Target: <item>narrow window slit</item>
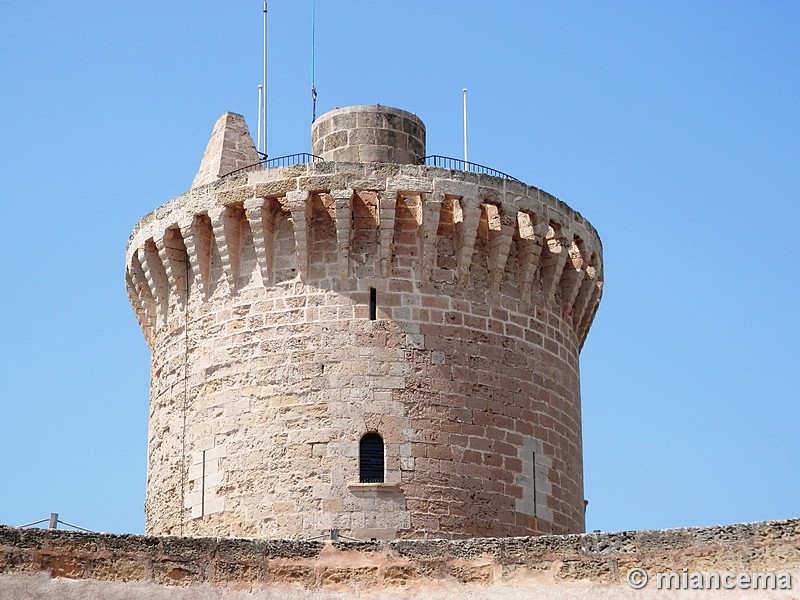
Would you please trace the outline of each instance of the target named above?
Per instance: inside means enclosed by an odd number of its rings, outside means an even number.
[[[369,320],[377,320],[377,297],[376,288],[371,288],[368,289],[370,293],[369,306]]]

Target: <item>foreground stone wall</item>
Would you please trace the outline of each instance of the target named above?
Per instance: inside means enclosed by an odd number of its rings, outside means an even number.
[[[355,538],[504,536],[584,531],[584,512],[578,355],[600,300],[602,285],[602,249],[596,232],[581,215],[547,193],[515,181],[431,166],[326,162],[237,174],[192,190],[162,206],[137,225],[128,246],[127,282],[131,300],[152,352],[146,531],[156,534],[305,538],[335,528]],[[367,432],[379,432],[385,444],[385,483],[361,484],[358,469],[358,440]],[[374,294],[376,315],[370,319],[370,298]]]
[[[437,540],[405,540],[365,543],[203,538],[150,537],[0,527],[0,597],[20,600],[46,598],[204,599],[273,598],[466,598],[697,598],[797,598],[800,584],[800,519],[704,528],[501,539]],[[657,589],[657,573],[676,572],[678,586],[699,574],[709,581],[709,573],[732,576],[722,581],[737,581],[735,589]],[[633,589],[627,580],[632,569],[643,569],[650,579],[642,589]]]

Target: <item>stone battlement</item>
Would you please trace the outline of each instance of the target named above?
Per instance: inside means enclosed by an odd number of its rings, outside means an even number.
[[[386,164],[321,162],[232,175],[177,197],[141,220],[132,232],[127,251],[127,283],[136,314],[149,341],[153,330],[184,309],[188,294],[201,301],[219,293],[236,294],[244,287],[284,285],[293,281],[337,291],[365,291],[369,286],[388,293],[401,291],[391,280],[402,280],[459,298],[466,294],[489,305],[533,313],[535,306],[556,307],[583,344],[602,291],[601,243],[594,228],[578,213],[542,190],[514,181],[485,175],[425,166]],[[362,283],[347,287],[346,280]]]

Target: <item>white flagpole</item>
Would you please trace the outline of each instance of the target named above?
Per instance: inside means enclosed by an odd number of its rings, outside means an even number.
[[[258,114],[257,123],[258,121],[257,130],[257,150],[260,157],[262,150],[262,116],[263,94],[263,85],[259,83],[258,88]]]
[[[315,12],[316,0],[312,0],[312,38],[311,51],[312,55],[311,76],[312,117],[312,123],[314,123],[316,119],[316,107],[317,91],[315,85]]]
[[[263,127],[261,134],[263,137],[263,141],[261,144],[261,150],[266,157],[267,153],[267,0],[264,0],[263,5],[263,101],[262,105],[263,123]]]
[[[467,88],[462,88],[463,98],[463,132],[464,154],[464,163],[468,162],[467,128]]]

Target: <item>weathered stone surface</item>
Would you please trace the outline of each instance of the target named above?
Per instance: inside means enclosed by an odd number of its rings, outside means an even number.
[[[228,112],[220,117],[214,127],[208,144],[202,159],[201,164],[192,184],[192,189],[212,182],[238,169],[258,163],[259,157],[243,116],[235,113]]]
[[[421,164],[425,154],[425,126],[416,115],[399,109],[377,105],[372,106],[353,106],[336,109],[319,117],[312,126],[312,153],[323,158],[327,161],[372,163]]]
[[[150,571],[149,566],[145,561],[135,557],[123,557],[114,559],[105,558],[93,561],[91,567],[89,578],[99,580],[127,582],[132,581],[140,581],[148,579]]]
[[[660,531],[638,531],[513,539],[479,538],[459,540],[409,540],[367,543],[203,538],[168,538],[47,531],[44,535],[51,541],[46,550],[24,543],[27,532],[0,525],[0,598],[128,599],[185,599],[335,598],[358,597],[407,599],[418,598],[609,598],[661,598],[670,593],[689,598],[727,598],[733,596],[790,599],[797,590],[777,586],[777,577],[795,587],[800,579],[800,519],[787,521]],[[657,588],[659,574],[675,573],[677,583],[693,574],[726,573],[776,584],[755,590],[693,589],[685,587],[672,591]],[[631,569],[643,569],[650,579],[644,589],[633,590],[627,581]],[[770,531],[769,539],[752,535],[752,531]],[[85,549],[97,547],[92,559]],[[115,548],[113,558],[103,548]],[[652,548],[657,538],[659,550]]]
[[[157,209],[137,225],[128,245],[127,291],[152,352],[151,405],[146,512],[147,532],[163,534],[305,538],[328,535],[331,529],[358,540],[516,535],[581,532],[584,524],[578,356],[602,293],[602,255],[596,232],[584,219],[538,189],[486,175],[409,164],[329,161],[235,174],[196,188]],[[319,119],[314,133],[315,143],[333,144],[345,154],[366,146],[402,145],[425,130],[412,114],[383,107],[356,107]],[[368,431],[380,433],[384,443],[384,483],[364,486],[359,483],[359,439]],[[429,561],[424,567],[426,574],[441,568]],[[347,161],[367,159],[351,152]]]

